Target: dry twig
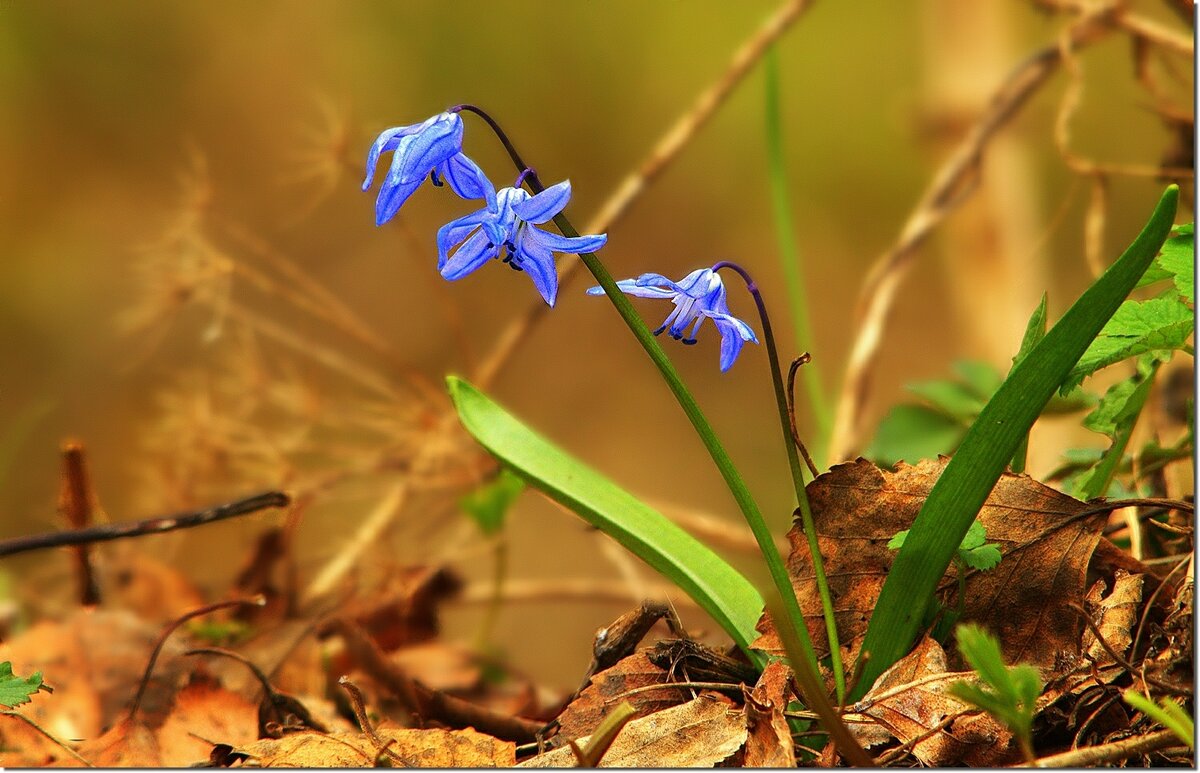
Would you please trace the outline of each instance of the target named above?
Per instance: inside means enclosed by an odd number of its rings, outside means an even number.
[[[851,459],[859,445],[868,415],[865,407],[869,397],[871,379],[887,322],[899,287],[919,248],[934,229],[968,198],[977,185],[983,156],[991,140],[1048,80],[1062,62],[1063,54],[1059,45],[1042,48],[1015,69],[995,92],[989,106],[934,176],[907,220],[898,239],[872,266],[860,294],[857,333],[850,355],[836,411],[829,459]],[[1073,49],[1079,49],[1105,36],[1112,31],[1111,8],[1085,16],[1067,29],[1067,35]]]

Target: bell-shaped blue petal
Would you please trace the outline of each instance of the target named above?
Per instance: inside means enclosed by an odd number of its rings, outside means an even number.
[[[527,273],[546,303],[552,308],[555,304],[558,286],[558,274],[552,251],[544,245],[537,235],[543,233],[529,225],[519,236],[516,245],[517,254],[516,259],[520,268]]]
[[[749,325],[729,313],[726,298],[726,290],[719,274],[706,267],[690,273],[677,283],[660,274],[646,273],[634,279],[622,280],[616,283],[618,288],[628,295],[672,301],[674,307],[661,326],[653,332],[657,335],[668,329],[672,336],[686,344],[694,344],[699,330],[705,319],[712,319],[722,336],[720,366],[722,372],[727,371],[736,359],[746,341],[758,342],[756,335]],[[603,293],[602,287],[592,287],[587,292],[593,296]]]
[[[462,150],[463,126],[461,117],[456,113],[442,113],[425,121],[418,130],[409,135],[410,141],[402,141],[397,149],[392,171],[402,184],[422,180],[438,166]]]
[[[496,209],[496,192],[494,186],[477,164],[464,154],[459,152],[438,166],[438,171],[458,196],[469,200],[485,198],[489,209]]]
[[[442,269],[448,259],[450,251],[454,246],[466,239],[471,232],[477,229],[489,213],[487,209],[482,209],[457,219],[439,229],[437,236],[438,258],[438,269]]]
[[[589,235],[574,237],[568,237],[529,226],[526,239],[535,239],[545,248],[552,251],[573,254],[592,253],[598,250],[607,243],[607,234]]]
[[[565,208],[571,196],[571,187],[569,181],[564,181],[550,187],[514,206],[514,211],[520,219],[533,224],[542,224],[551,219]]]
[[[484,265],[487,261],[497,256],[500,248],[490,242],[481,230],[473,234],[439,267],[439,271],[444,278],[451,281],[459,279],[473,272]]]
[[[381,153],[393,152],[388,172],[381,184],[376,204],[376,224],[381,225],[391,219],[417,188],[435,172],[446,179],[454,192],[467,199],[485,198],[490,209],[496,209],[495,189],[479,167],[462,153],[463,123],[458,113],[443,112],[419,124],[390,128],[381,133],[368,152],[366,176],[363,183],[363,191],[370,188]]]
[[[382,225],[391,219],[405,202],[420,185],[422,180],[405,184],[385,182],[380,188],[376,203],[376,225]]]

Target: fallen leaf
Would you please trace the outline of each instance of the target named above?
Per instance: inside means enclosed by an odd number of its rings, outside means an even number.
[[[194,681],[178,692],[170,713],[156,734],[161,756],[161,766],[182,767],[203,761],[209,757],[214,744],[224,743],[235,747],[252,742],[258,738],[258,707],[244,698],[208,681]]]
[[[160,628],[123,611],[108,611],[81,608],[62,622],[40,622],[11,641],[0,644],[0,661],[10,661],[18,673],[40,671],[55,688],[54,695],[39,696],[21,712],[60,740],[95,739],[114,726],[127,711],[141,679]],[[16,717],[0,716],[0,738],[5,750],[3,761],[7,764],[79,764],[60,747]],[[143,698],[141,718],[161,722],[171,704],[172,696],[186,662],[179,655],[183,647],[175,640],[168,640]]]
[[[1003,557],[999,566],[987,572],[967,570],[966,612],[962,620],[980,623],[998,637],[1009,662],[1026,662],[1048,671],[1058,671],[1078,653],[1083,623],[1068,605],[1082,601],[1088,561],[1099,539],[1105,513],[1083,514],[1088,506],[1024,476],[1007,473],[1001,477],[979,514],[989,542],[998,544]],[[902,464],[893,472],[879,469],[866,460],[838,465],[809,484],[808,490],[842,643],[856,654],[895,553],[886,544],[897,532],[909,528],[948,460],[943,458],[914,466]],[[818,656],[829,652],[806,539],[798,523],[787,535],[793,547],[787,564]],[[766,615],[758,625],[763,634],[752,646],[778,654],[783,651]],[[956,604],[957,574],[952,564],[938,586],[943,604]]]
[[[509,767],[515,763],[515,745],[472,730],[412,729],[382,729],[377,731],[389,751],[404,759],[410,767],[454,768]],[[389,759],[377,750],[373,742],[360,733],[340,733],[329,735],[314,733],[301,733],[286,736],[280,739],[264,739],[237,749],[238,753],[248,755],[255,766],[266,767],[373,767],[376,759]]]
[[[559,715],[559,735],[564,738],[577,739],[591,734],[610,711],[624,699],[638,711],[637,716],[644,716],[679,704],[689,699],[689,692],[683,688],[658,688],[642,692],[630,692],[640,688],[668,683],[667,670],[652,663],[644,652],[638,652],[619,661],[612,667],[593,676],[588,686]]]
[[[83,742],[78,749],[79,755],[97,767],[154,768],[164,767],[155,733],[143,723],[125,718],[99,737]],[[75,767],[79,762],[68,756],[59,759],[57,766]]]
[[[482,670],[473,654],[464,648],[440,641],[433,641],[397,649],[388,655],[389,660],[415,679],[434,691],[446,691],[463,692],[471,690],[478,686],[482,678]]]
[[[882,674],[868,694],[852,708],[856,712],[870,717],[902,743],[915,742],[910,752],[925,766],[973,766],[996,767],[1018,760],[1021,755],[1013,742],[1011,733],[987,714],[980,713],[949,695],[946,690],[954,681],[974,678],[973,672],[948,673],[946,653],[937,641],[926,636],[914,650]],[[865,744],[879,745],[879,734],[858,723],[849,723],[850,730]],[[937,728],[955,716],[944,728]]]
[[[787,707],[791,687],[792,671],[781,661],[771,661],[763,671],[757,684],[748,694],[745,704],[749,735],[745,744],[742,767],[794,768],[796,764],[795,750],[790,727],[783,712]]]
[[[599,763],[599,767],[631,767],[654,768],[687,767],[712,767],[736,753],[746,741],[748,736],[746,715],[727,698],[714,693],[704,693],[691,701],[632,721],[623,729]],[[574,767],[577,763],[573,751],[567,746],[523,761],[518,767]],[[585,745],[589,739],[584,738],[578,741]]]

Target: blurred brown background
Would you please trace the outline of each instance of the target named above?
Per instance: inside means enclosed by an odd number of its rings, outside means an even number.
[[[387,374],[399,371],[374,352],[241,275],[198,304],[143,285],[138,266],[190,265],[188,249],[214,249],[229,262],[263,263],[250,245],[260,240],[329,290],[436,385],[445,372],[470,372],[462,341],[477,360],[536,295],[527,277],[491,266],[453,285],[436,275],[435,230],[474,206],[425,186],[387,228],[373,226],[373,195],[360,192],[362,158],[376,133],[467,101],[491,110],[548,184],[570,177],[576,193],[567,212],[580,228],[778,5],[776,1],[666,3],[216,2],[0,2],[0,423],[0,532],[13,535],[57,528],[58,447],[67,436],[86,442],[100,502],[113,520],[139,518],[297,482],[271,479],[272,463],[187,466],[209,426],[262,422],[271,434],[292,432],[286,410],[265,416],[238,403],[237,374],[303,386],[345,460],[377,437],[335,436],[339,408],[373,397],[343,376],[257,332],[258,353],[243,356],[247,313]],[[653,270],[677,277],[722,257],[743,262],[758,278],[776,315],[785,355],[812,351],[833,394],[855,330],[854,309],[865,270],[892,243],[931,175],[1011,68],[1055,37],[1072,19],[1026,2],[927,0],[907,3],[815,3],[783,38],[779,48],[789,180],[812,305],[814,340],[792,341],[767,185],[763,72],[757,67],[667,170],[612,229],[602,257],[618,279]],[[981,191],[921,250],[887,329],[868,424],[904,395],[905,382],[944,376],[955,358],[985,359],[1004,369],[1043,290],[1054,320],[1091,279],[1083,244],[1091,184],[1068,169],[1053,142],[1054,117],[1068,80],[1059,71],[1001,135],[985,161]],[[562,289],[557,309],[530,334],[491,392],[533,426],[647,499],[737,520],[736,510],[682,414],[605,300],[585,297],[582,278]],[[788,526],[791,496],[761,349],[750,345],[729,374],[718,373],[716,330],[708,328],[697,347],[666,346],[781,534]],[[1114,34],[1079,53],[1084,89],[1070,139],[1076,153],[1100,160],[1155,166],[1176,142],[1135,77],[1128,36]],[[494,641],[526,667],[567,686],[583,668],[591,631],[621,611],[619,604],[514,604],[505,610]],[[621,578],[582,523],[531,494],[514,512],[511,551],[515,578]],[[160,540],[153,546],[209,592],[220,594],[269,515]],[[296,556],[301,574],[319,568],[381,497],[387,474],[329,495],[304,514]],[[380,561],[410,564],[458,548],[445,496],[412,500],[399,519]],[[1151,175],[1109,178],[1104,255],[1110,260],[1137,232],[1165,184]],[[500,186],[516,176],[483,124],[467,117],[467,150]],[[6,565],[25,596],[67,571],[47,554]],[[1168,2],[1141,2],[1131,8],[1184,37],[1192,35]],[[1162,82],[1190,110],[1191,62],[1176,59],[1177,77]],[[1046,472],[1063,445],[1034,446],[1031,472]],[[478,551],[464,562],[472,576],[487,577],[490,558]],[[477,609],[464,607],[451,625],[468,632]],[[641,302],[646,321],[656,326],[668,309]],[[749,315],[751,303],[731,291],[733,309]],[[164,389],[191,397],[164,403]],[[313,456],[305,475],[328,462]]]

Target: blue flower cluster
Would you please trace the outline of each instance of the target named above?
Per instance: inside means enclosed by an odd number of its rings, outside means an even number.
[[[521,187],[525,172],[513,186],[497,190],[479,166],[462,152],[464,126],[456,109],[436,115],[421,123],[387,129],[379,135],[368,153],[363,191],[372,186],[381,154],[392,152],[391,164],[376,198],[376,225],[386,224],[427,178],[439,187],[445,183],[460,197],[468,200],[483,199],[486,206],[444,225],[437,233],[438,270],[446,280],[458,280],[496,258],[528,274],[545,302],[553,307],[558,291],[558,275],[553,253],[594,253],[608,241],[605,234],[567,237],[538,228],[562,212],[571,198],[571,184],[566,180],[532,195]],[[616,283],[620,290],[632,296],[670,300],[676,306],[655,335],[669,329],[671,336],[687,344],[696,344],[696,335],[704,319],[712,319],[722,336],[720,367],[723,372],[731,367],[746,341],[758,342],[754,332],[746,323],[732,316],[726,302],[726,290],[718,273],[708,268],[694,271],[677,283],[652,272]],[[603,288],[592,287],[587,294],[603,294]]]
[[[554,306],[559,280],[553,254],[593,252],[605,244],[606,234],[571,238],[549,233],[534,226],[547,222],[564,209],[572,193],[567,180],[532,196],[517,186],[497,191],[480,167],[462,152],[463,122],[458,112],[444,112],[421,123],[388,129],[378,137],[368,153],[364,191],[370,189],[381,153],[393,152],[390,168],[380,187],[376,203],[376,225],[382,225],[394,217],[404,203],[427,178],[439,187],[443,180],[463,199],[485,199],[486,207],[445,225],[438,233],[439,271],[446,280],[458,280],[505,253],[504,261],[516,269],[526,271],[548,305]]]

